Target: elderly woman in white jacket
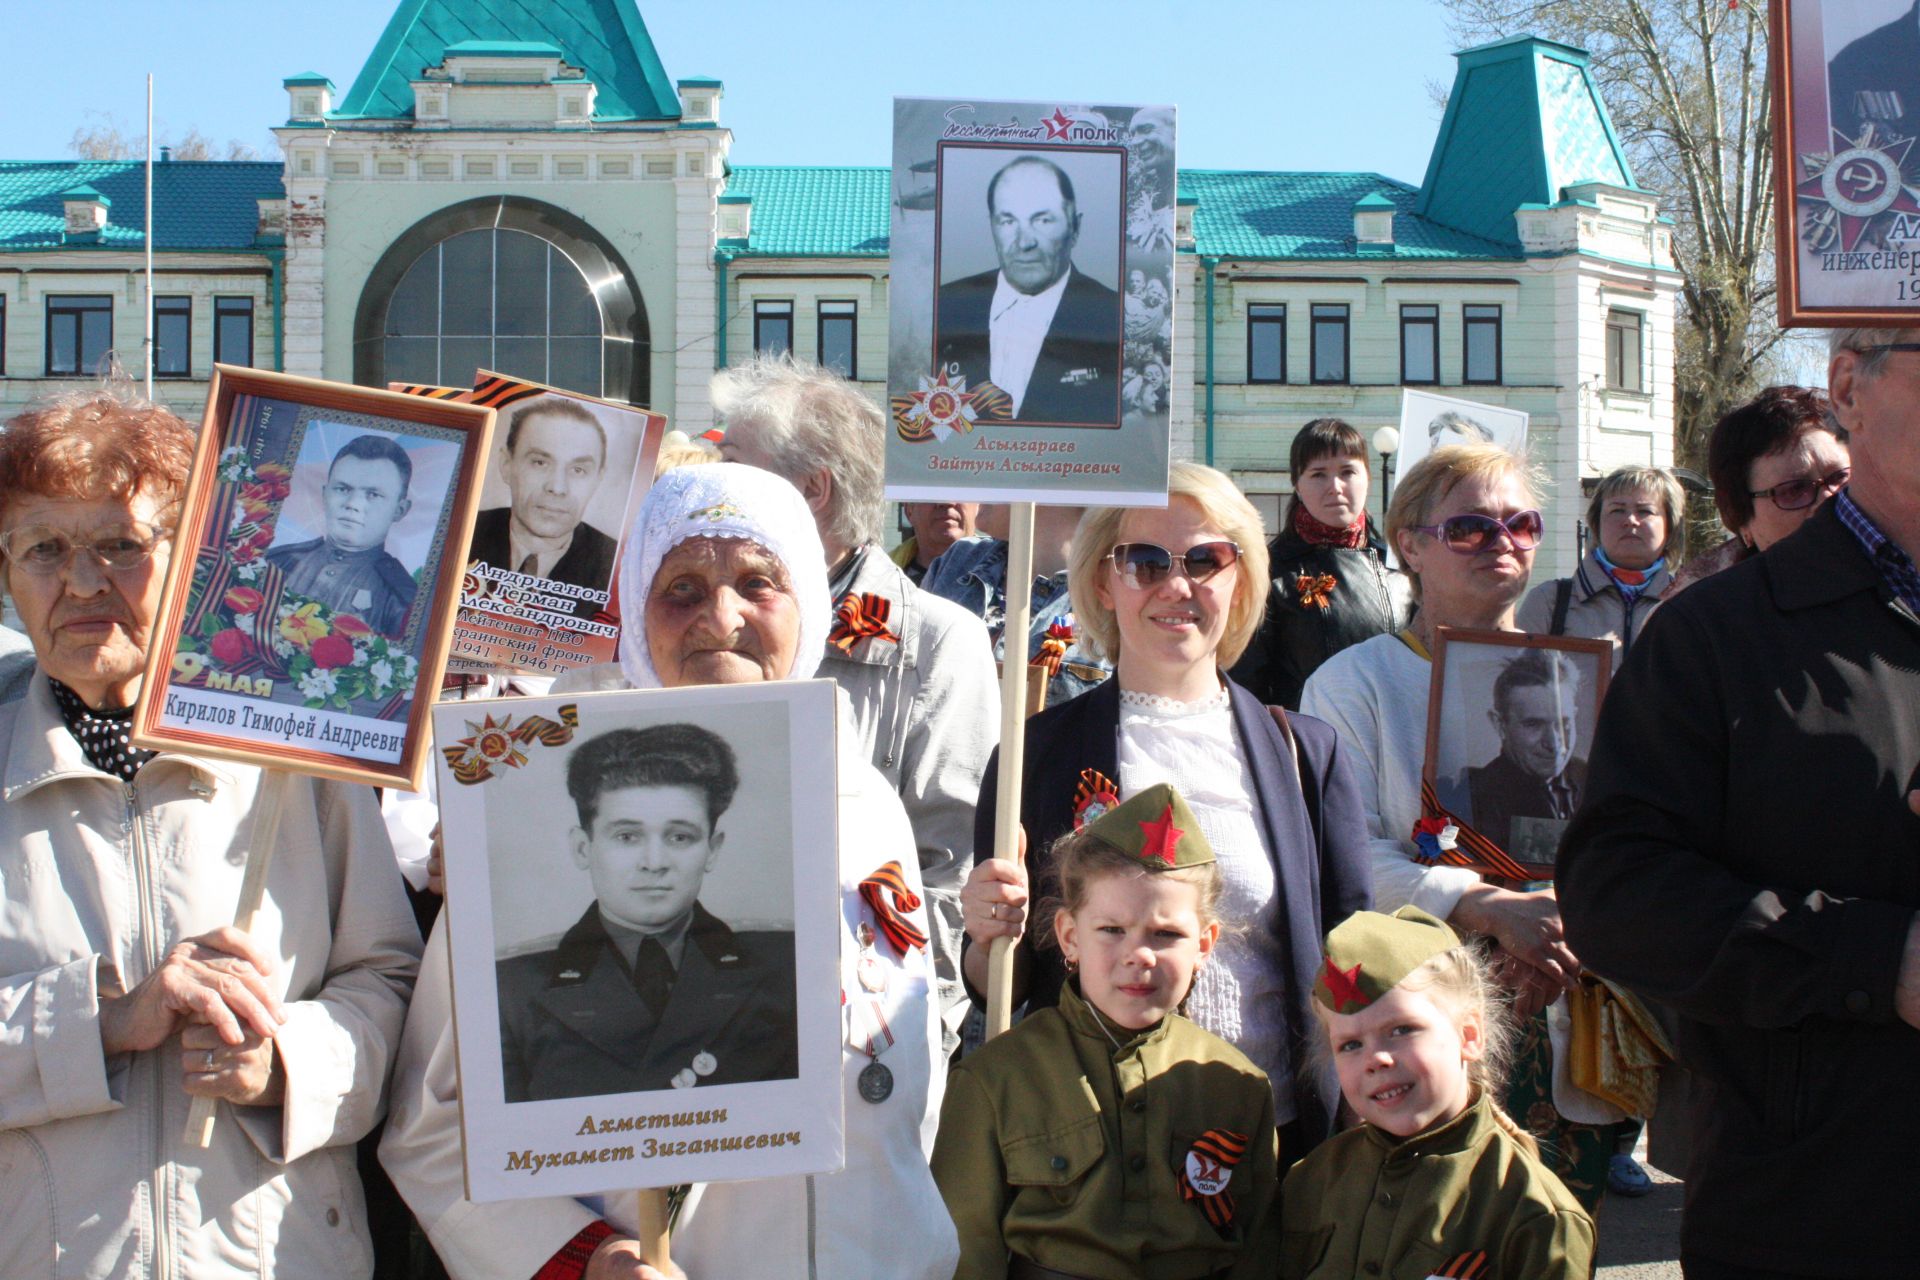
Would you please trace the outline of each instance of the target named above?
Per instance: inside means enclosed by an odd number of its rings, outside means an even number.
[[[672,1240],[674,1263],[694,1280],[755,1280],[817,1275],[844,1280],[947,1280],[958,1261],[957,1238],[926,1163],[945,1081],[928,954],[878,949],[889,971],[881,998],[895,1042],[884,1054],[896,1087],[878,1103],[862,1097],[855,1083],[869,1059],[868,1041],[847,998],[842,1047],[847,1167],[837,1174],[696,1186],[683,1207]],[[677,686],[810,677],[824,645],[828,619],[824,560],[812,517],[796,488],[770,473],[732,463],[669,471],[648,493],[619,569],[620,594],[630,626],[622,632],[619,667],[593,668],[563,679],[557,690]],[[617,1185],[589,1201],[559,1198],[476,1205],[463,1196],[447,951],[436,930],[407,1027],[382,1160],[456,1280],[652,1279],[633,1240],[635,1198]],[[856,974],[861,926],[878,927],[857,887],[889,861],[900,864],[912,892],[920,891],[913,835],[894,789],[862,756],[843,701],[838,745],[842,993],[863,992]],[[912,913],[917,928],[927,929],[923,906]]]
[[[128,733],[193,450],[192,430],[166,410],[95,392],[20,414],[0,437],[0,555],[37,663],[23,697],[0,708],[0,1275],[12,1280],[95,1277],[207,1280],[260,1275],[366,1278],[373,1265],[353,1146],[377,1121],[421,946],[370,789],[128,745]],[[254,807],[265,787],[282,788],[283,818],[262,908],[251,937],[231,928]],[[221,1102],[209,1148],[184,1141],[189,1104],[196,1096]]]

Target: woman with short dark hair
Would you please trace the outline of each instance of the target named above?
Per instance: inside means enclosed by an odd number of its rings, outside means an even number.
[[[1281,532],[1269,543],[1271,585],[1264,623],[1230,674],[1266,702],[1297,710],[1306,680],[1330,657],[1353,644],[1403,628],[1412,614],[1412,592],[1405,576],[1388,567],[1386,546],[1366,512],[1370,473],[1365,443],[1357,430],[1338,418],[1309,421],[1293,439],[1289,462],[1293,492]]]

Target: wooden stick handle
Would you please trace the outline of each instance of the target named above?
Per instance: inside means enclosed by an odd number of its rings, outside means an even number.
[[[1003,637],[1001,717],[994,837],[994,856],[1012,861],[1019,860],[1020,806],[1024,768],[1024,734],[1033,566],[1034,503],[1014,503],[1010,505],[1009,552]],[[992,941],[989,958],[985,1036],[992,1038],[1011,1027],[1012,991],[1016,956],[1013,938],[1001,937]]]
[[[637,1238],[643,1263],[663,1270],[670,1264],[669,1241],[669,1214],[668,1191],[664,1188],[638,1191],[638,1225]]]
[[[247,859],[235,914],[235,928],[251,934],[263,900],[289,778],[280,771],[262,770],[256,796],[253,823]],[[204,1149],[210,1147],[217,1108],[216,1100],[196,1096],[192,1101],[184,1139],[188,1146]]]

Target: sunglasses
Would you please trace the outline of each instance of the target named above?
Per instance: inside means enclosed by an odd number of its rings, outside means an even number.
[[[0,554],[24,572],[37,575],[51,575],[66,568],[76,550],[85,549],[103,568],[130,571],[148,562],[159,543],[172,536],[172,529],[135,524],[107,526],[79,540],[59,528],[43,525],[21,526],[0,536]]]
[[[1797,511],[1811,506],[1823,496],[1837,491],[1846,485],[1850,477],[1850,467],[1842,467],[1824,476],[1809,476],[1779,483],[1766,489],[1750,491],[1749,496],[1753,498],[1769,498],[1781,511]]]
[[[1428,534],[1440,540],[1450,551],[1464,555],[1476,554],[1497,545],[1502,536],[1517,550],[1524,551],[1538,547],[1545,526],[1541,512],[1530,509],[1518,512],[1504,520],[1480,514],[1464,514],[1453,516],[1435,526],[1411,526],[1412,531]]]
[[[1176,555],[1155,543],[1139,542],[1117,545],[1108,555],[1122,581],[1130,588],[1154,587],[1167,580],[1177,562],[1193,583],[1203,583],[1236,564],[1240,556],[1240,548],[1232,541],[1213,541],[1193,545],[1182,555]]]

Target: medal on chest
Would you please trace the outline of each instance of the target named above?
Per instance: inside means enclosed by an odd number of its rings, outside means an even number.
[[[1209,1131],[1194,1143],[1184,1160],[1181,1176],[1182,1195],[1184,1200],[1196,1202],[1210,1224],[1223,1232],[1232,1224],[1235,1208],[1233,1197],[1227,1190],[1235,1167],[1247,1149],[1248,1139],[1246,1135],[1221,1129]]]
[[[858,925],[856,936],[860,945],[860,950],[856,963],[856,978],[862,989],[871,994],[883,994],[888,988],[890,981],[887,965],[879,957],[874,946],[876,933],[872,925],[863,921]]]
[[[870,1060],[857,1076],[856,1087],[860,1097],[870,1104],[881,1104],[889,1098],[894,1088],[894,1074],[879,1058],[894,1044],[895,1038],[879,1000],[869,997],[856,998],[853,1002],[855,1014],[861,1021],[866,1042],[865,1050]]]

